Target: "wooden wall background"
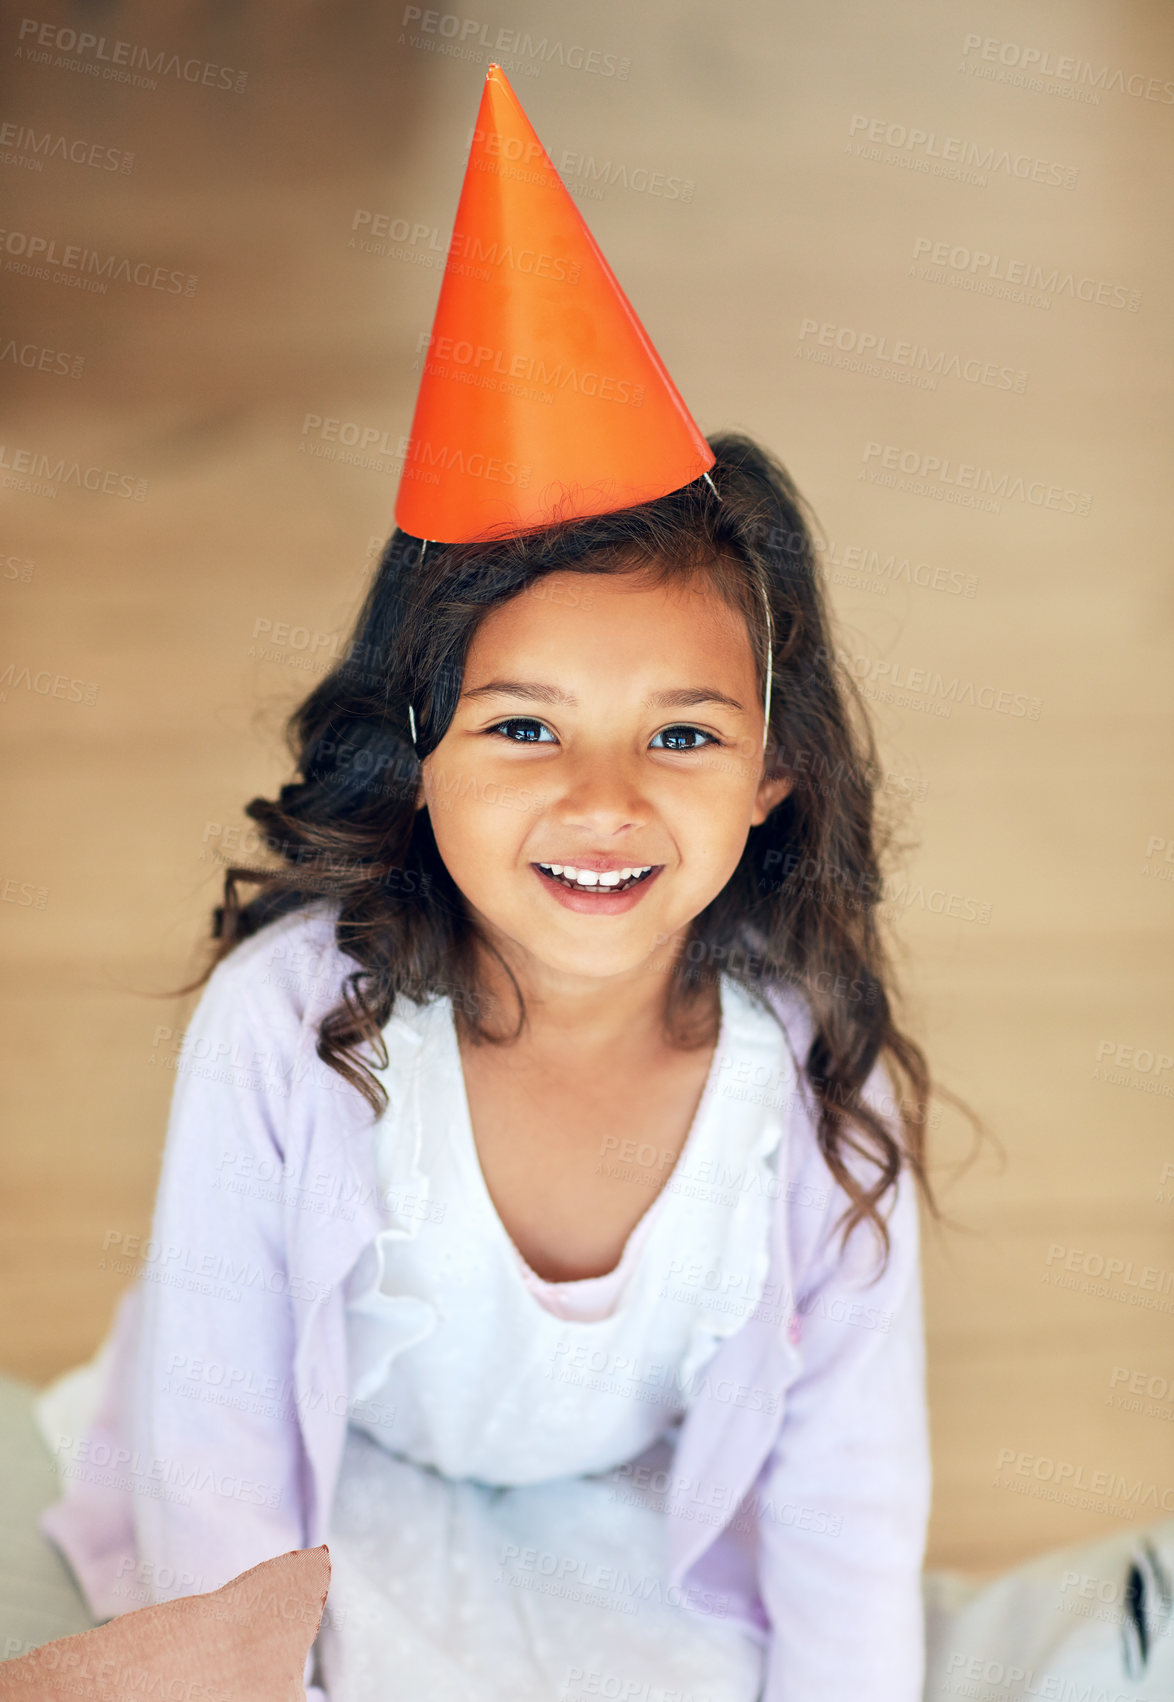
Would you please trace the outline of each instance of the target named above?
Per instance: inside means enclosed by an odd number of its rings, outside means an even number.
[[[1174,30],[1161,1],[931,0],[627,4],[467,0],[452,14],[375,5],[150,8],[139,0],[103,10],[43,4],[32,35],[15,7],[1,25],[3,181],[0,735],[7,760],[2,861],[4,1153],[0,1214],[0,1366],[38,1382],[93,1352],[128,1275],[118,1250],[148,1227],[172,1078],[155,1031],[182,1026],[186,1007],[159,995],[191,970],[243,801],[286,778],[280,722],[346,628],[391,517],[397,470],[326,460],[314,415],[397,436],[406,430],[487,50],[499,29],[520,32],[498,55],[703,427],[745,427],[781,453],[821,516],[843,648],[872,700],[909,849],[892,892],[911,1020],[941,1077],[974,1105],[1000,1142],[959,1173],[970,1136],[948,1106],[935,1130],[939,1187],[962,1232],[925,1237],[936,1480],[931,1562],[985,1568],[1174,1507],[1172,1022],[1168,940],[1174,857],[1169,731],[1170,271],[1168,205]],[[31,238],[160,268],[166,284],[113,281],[102,295],[28,272]],[[139,82],[122,80],[69,30],[132,43]],[[1123,1478],[1130,1494],[1050,1499],[1056,1479]],[[1007,480],[992,506],[965,506],[963,463]],[[675,196],[644,188],[653,173],[680,180]],[[388,253],[351,241],[385,227]]]

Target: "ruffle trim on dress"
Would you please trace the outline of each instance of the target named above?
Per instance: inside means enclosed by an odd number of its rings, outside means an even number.
[[[778,1023],[733,981],[723,981],[724,1029],[706,1116],[712,1120],[707,1156],[721,1161],[721,1121],[737,1125],[743,1117],[757,1117],[759,1123],[748,1149],[731,1140],[732,1185],[719,1178],[697,1186],[735,1193],[719,1258],[724,1292],[707,1294],[696,1310],[688,1345],[676,1376],[687,1405],[695,1396],[694,1384],[721,1344],[754,1315],[760,1304],[770,1263],[771,1230],[780,1187],[775,1157],[787,1122],[786,1110],[794,1090],[794,1066]],[[388,1264],[393,1245],[416,1236],[431,1210],[431,1164],[425,1161],[424,1144],[430,1125],[421,1112],[421,1086],[444,1061],[444,1005],[410,1006],[387,1025],[389,1103],[376,1134],[376,1167],[387,1224],[365,1248],[348,1281],[347,1332],[352,1396],[369,1399],[385,1382],[395,1358],[434,1332],[439,1318],[435,1306],[418,1296],[391,1291]],[[621,1306],[632,1302],[636,1290],[630,1281],[625,1283]],[[636,1264],[653,1278],[643,1245]],[[791,1308],[778,1320],[785,1339]],[[723,1120],[719,1100],[728,1100],[731,1116]],[[724,1057],[732,1064],[731,1080],[725,1081]]]
[[[403,1352],[432,1334],[436,1327],[438,1315],[435,1306],[417,1296],[385,1293],[381,1289],[386,1244],[392,1233],[384,1231],[367,1250],[374,1253],[375,1277],[369,1288],[355,1297],[347,1308],[347,1343],[352,1399],[369,1400],[384,1384],[394,1360]]]
[[[794,1067],[782,1031],[774,1017],[756,1005],[736,982],[725,978],[721,994],[728,1003],[728,1036],[723,1045],[735,1066],[734,1079],[713,1091],[730,1099],[733,1106],[755,1106],[761,1117],[761,1127],[734,1177],[738,1198],[733,1206],[720,1262],[726,1294],[712,1293],[701,1307],[678,1375],[688,1404],[697,1393],[694,1384],[723,1341],[743,1326],[759,1309],[770,1264],[771,1232],[780,1186],[776,1156],[783,1136],[794,1087]],[[765,1089],[754,1082],[760,1070],[749,1069],[746,1094],[738,1095],[738,1067],[748,1059],[760,1060],[759,1069],[765,1073]],[[786,1325],[791,1309],[788,1304],[779,1319],[780,1329]]]

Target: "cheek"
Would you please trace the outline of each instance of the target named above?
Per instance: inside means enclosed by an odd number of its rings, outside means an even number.
[[[662,814],[683,857],[683,871],[687,880],[695,880],[699,887],[719,889],[731,875],[743,853],[752,821],[756,790],[752,772],[744,774],[708,776],[704,785],[693,785],[663,800]]]
[[[732,753],[708,774],[689,777],[688,782],[666,788],[661,794],[661,805],[666,815],[671,814],[697,842],[715,845],[744,833],[756,801],[758,770]]]
[[[451,762],[426,771],[425,798],[438,851],[451,872],[468,870],[489,878],[498,860],[498,852],[511,850],[521,834],[522,812],[510,807],[517,790],[511,781],[461,768]],[[492,848],[494,855],[492,859],[484,854]]]

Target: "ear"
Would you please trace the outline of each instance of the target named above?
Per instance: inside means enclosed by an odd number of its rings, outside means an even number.
[[[761,825],[770,813],[794,789],[794,779],[783,775],[764,775],[758,786],[751,818],[751,825]]]

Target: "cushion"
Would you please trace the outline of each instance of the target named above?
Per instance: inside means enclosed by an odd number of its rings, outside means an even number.
[[[32,1405],[36,1392],[31,1386],[0,1375],[0,1583],[0,1660],[10,1660],[45,1642],[93,1627],[96,1623],[65,1560],[37,1527],[37,1515],[60,1495],[56,1464],[36,1424]]]
[[[188,1702],[215,1697],[220,1702],[302,1701],[305,1657],[315,1637],[331,1573],[326,1548],[295,1551],[265,1562],[211,1593],[136,1609],[98,1626],[66,1562],[37,1526],[37,1515],[60,1495],[56,1464],[37,1426],[33,1408],[36,1389],[0,1374],[0,1699],[52,1702],[58,1697],[99,1702],[106,1697],[183,1697]]]
[[[980,1698],[982,1702],[1011,1702],[1020,1696],[1061,1698],[1084,1702],[1169,1702],[1174,1695],[1174,1517],[1151,1524],[1134,1524],[1084,1542],[1050,1550],[996,1576],[981,1581],[958,1572],[932,1569],[924,1574],[923,1589],[927,1613],[927,1671],[923,1702],[955,1702],[958,1697]]]
[[[48,1643],[0,1666],[0,1699],[9,1702],[73,1702],[122,1702],[129,1696],[217,1698],[217,1702],[304,1702],[303,1671],[318,1629],[329,1585],[330,1567],[326,1545],[269,1558],[215,1590],[133,1610],[98,1627]]]

